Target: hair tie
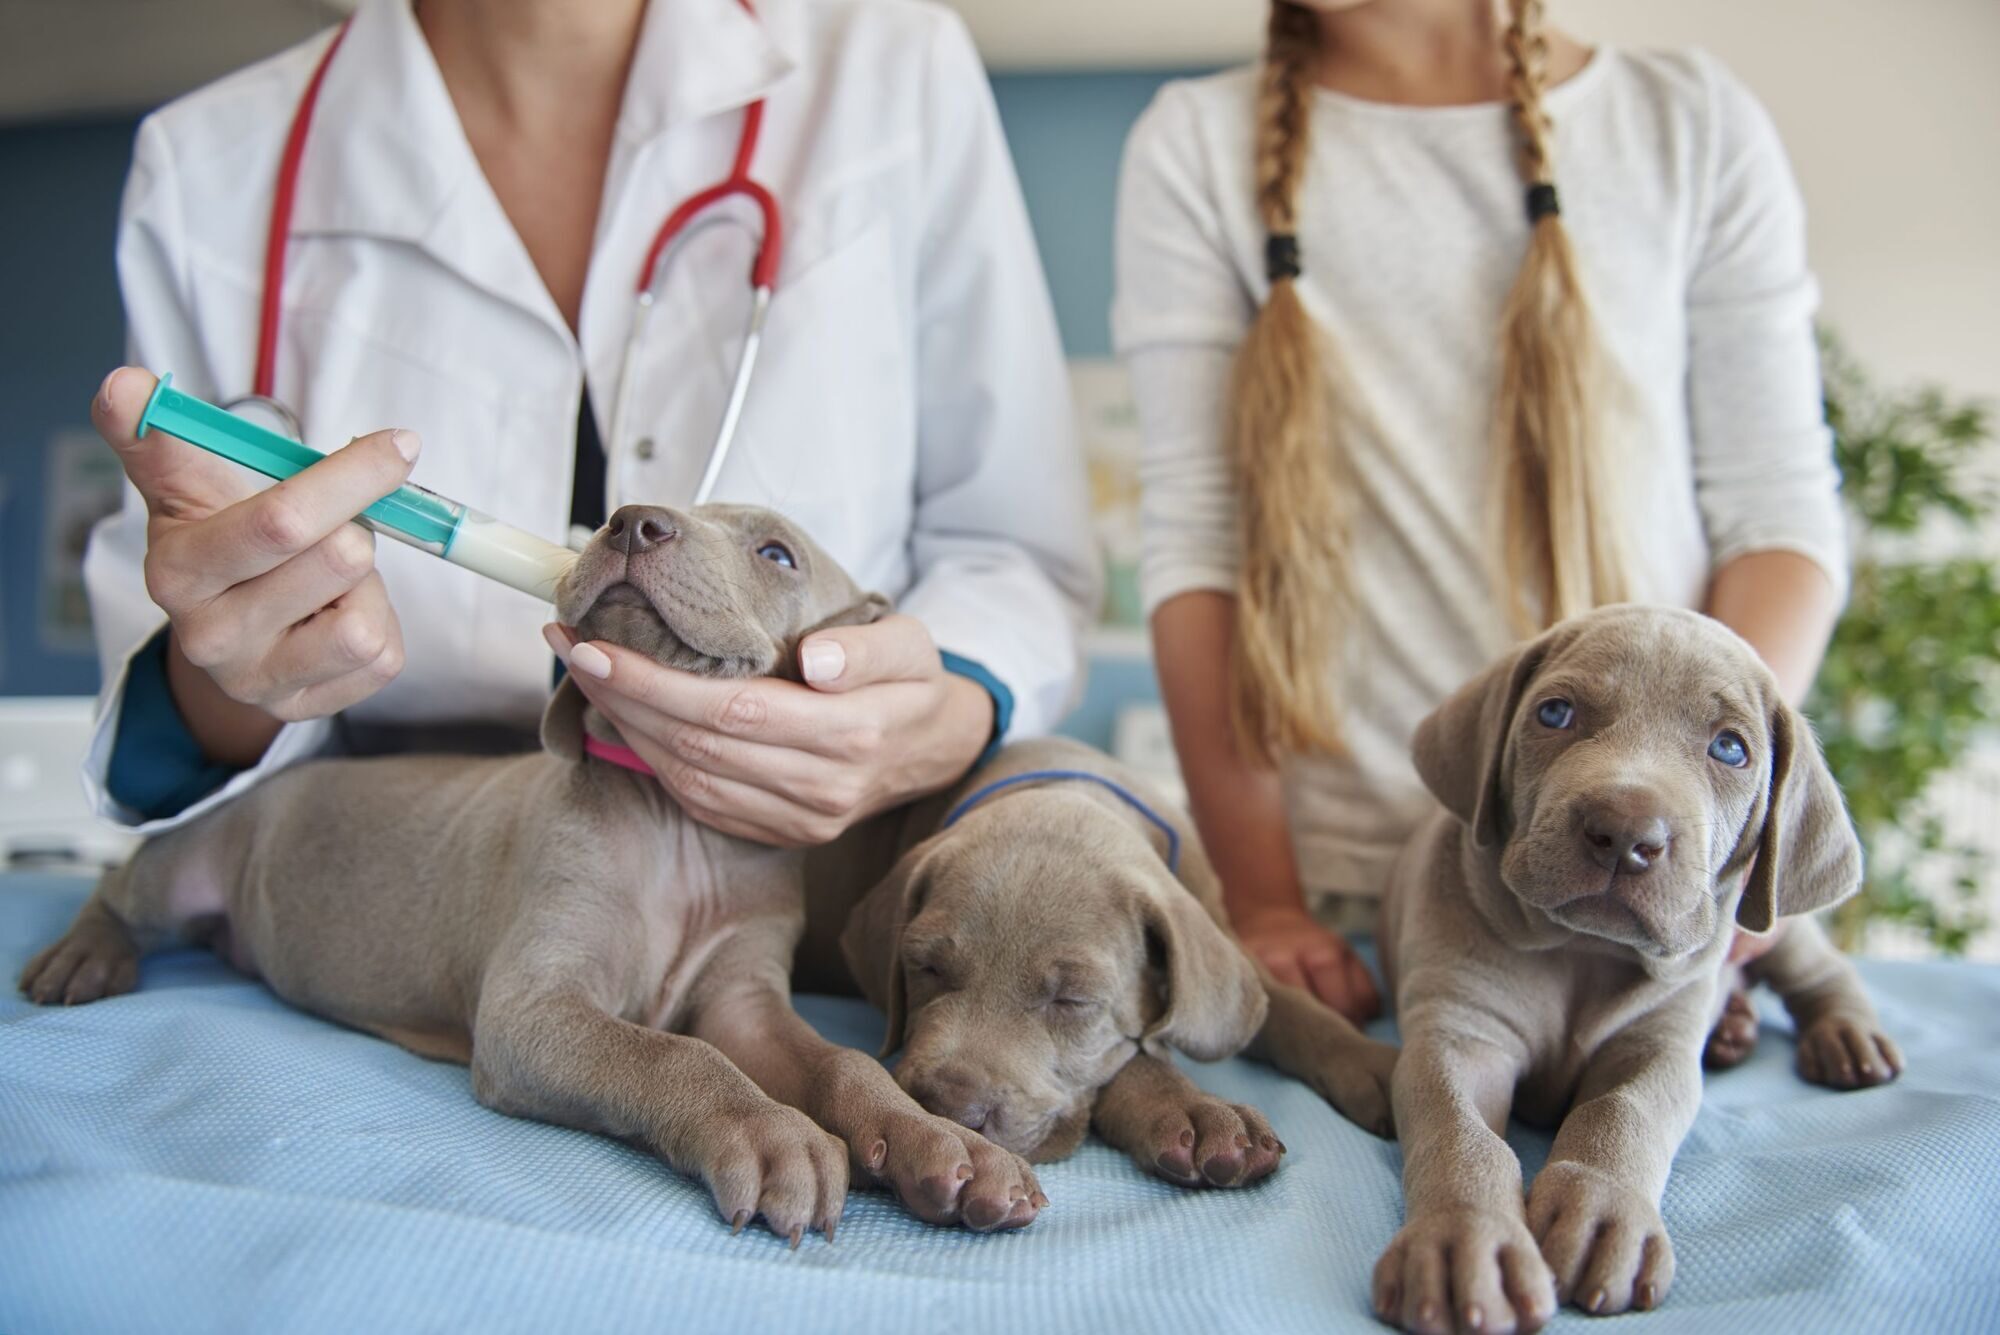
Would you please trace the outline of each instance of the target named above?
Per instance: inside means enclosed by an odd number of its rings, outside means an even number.
[[[1267,279],[1273,283],[1284,278],[1296,279],[1301,273],[1298,242],[1295,234],[1272,234],[1267,237],[1265,253]]]
[[[1531,224],[1538,223],[1543,217],[1559,216],[1561,212],[1556,185],[1546,182],[1536,182],[1527,188],[1525,200],[1527,217]]]

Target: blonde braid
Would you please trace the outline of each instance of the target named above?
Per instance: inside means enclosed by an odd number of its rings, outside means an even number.
[[[1307,159],[1318,36],[1312,12],[1281,0],[1273,4],[1256,111],[1255,170],[1257,206],[1267,237],[1268,294],[1238,352],[1233,373],[1228,439],[1238,495],[1242,559],[1230,673],[1232,717],[1238,745],[1247,753],[1270,760],[1281,752],[1338,749],[1339,730],[1330,660],[1338,614],[1349,588],[1342,456],[1332,438],[1327,349],[1299,296],[1296,204]]]
[[[1629,595],[1628,565],[1616,525],[1618,516],[1604,410],[1610,380],[1608,361],[1581,283],[1573,242],[1561,219],[1555,189],[1551,123],[1543,103],[1548,78],[1548,45],[1543,29],[1544,0],[1510,0],[1511,21],[1503,39],[1509,64],[1508,94],[1530,221],[1529,244],[1502,318],[1500,379],[1495,411],[1495,442],[1500,461],[1502,592],[1518,631],[1524,633]]]

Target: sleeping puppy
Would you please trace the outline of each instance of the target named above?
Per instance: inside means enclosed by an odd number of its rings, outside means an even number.
[[[1492,665],[1422,723],[1413,744],[1417,770],[1444,808],[1413,837],[1393,871],[1381,942],[1404,1045],[1392,1092],[1405,1158],[1406,1221],[1375,1268],[1372,1303],[1384,1319],[1418,1332],[1535,1330],[1566,1300],[1595,1315],[1657,1305],[1673,1281],[1674,1255],[1658,1210],[1671,1159],[1700,1105],[1703,1046],[1721,1004],[1724,961],[1737,925],[1757,933],[1850,896],[1861,880],[1860,848],[1813,734],[1749,646],[1719,623],[1685,610],[1616,606],[1562,624]],[[1901,1065],[1853,971],[1809,919],[1799,918],[1751,971],[1778,989],[1800,1030],[1802,1075],[1844,1087],[1892,1079]],[[1523,1206],[1521,1168],[1502,1137],[1510,1111],[1560,1130]],[[1851,1081],[1823,1053],[1851,1053]]]
[[[904,1050],[895,1077],[920,1103],[1039,1163],[1070,1155],[1090,1126],[1147,1170],[1182,1185],[1228,1187],[1257,1180],[1277,1168],[1283,1147],[1260,1112],[1207,1095],[1173,1065],[1169,1048],[1206,1062],[1250,1051],[1311,1084],[1348,1117],[1379,1135],[1390,1133],[1387,1083],[1396,1055],[1298,989],[1277,984],[1244,953],[1226,928],[1219,883],[1189,822],[1133,772],[1078,743],[1052,739],[1011,746],[923,815],[912,846],[851,914],[840,943],[855,980],[888,1017],[887,1050]]]
[[[707,1185],[722,1217],[740,1229],[754,1214],[795,1245],[808,1227],[833,1235],[850,1175],[890,1188],[922,1219],[985,1230],[1027,1224],[1045,1201],[1027,1164],[961,1125],[922,1111],[870,1055],[824,1042],[790,1009],[787,973],[803,920],[803,854],[739,840],[691,821],[654,778],[604,756],[618,734],[565,680],[543,719],[543,752],[495,760],[437,756],[334,760],[293,767],[218,810],[144,844],[128,866],[107,875],[66,936],[28,965],[21,986],[36,1002],[74,1004],[133,989],[141,952],[197,936],[290,1002],[433,1057],[470,1063],[474,1095],[493,1109],[631,1139]],[[792,673],[798,640],[815,629],[873,621],[887,609],[793,524],[764,509],[710,504],[689,512],[627,505],[593,538],[557,591],[561,621],[683,671],[730,678]]]

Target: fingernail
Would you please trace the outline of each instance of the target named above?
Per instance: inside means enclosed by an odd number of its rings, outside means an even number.
[[[98,405],[101,410],[107,412],[111,409],[112,399],[112,392],[115,381],[123,367],[113,369],[106,377],[101,385],[98,398]]]
[[[587,641],[574,646],[569,650],[568,663],[571,668],[600,679],[608,679],[612,670],[612,662],[605,653]]]
[[[801,649],[801,667],[805,679],[812,683],[825,683],[835,681],[841,676],[845,665],[845,652],[838,641],[827,639],[809,642]]]
[[[392,432],[392,442],[399,455],[407,462],[414,462],[421,450],[421,441],[417,434],[407,430],[399,429]]]
[[[569,646],[557,623],[547,623],[542,628],[543,637],[553,653],[560,660],[566,661],[569,654]]]

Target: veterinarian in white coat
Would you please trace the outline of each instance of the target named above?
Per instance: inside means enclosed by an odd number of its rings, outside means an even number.
[[[980,63],[959,21],[942,8],[893,0],[612,0],[584,8],[543,0],[365,0],[324,74],[297,174],[277,336],[274,395],[299,414],[308,444],[340,454],[256,502],[237,471],[168,437],[130,435],[152,378],[129,368],[108,378],[92,411],[136,487],[95,534],[85,565],[108,687],[86,777],[103,813],[147,831],[185,820],[281,767],[385,727],[532,726],[551,686],[551,646],[689,807],[715,826],[782,844],[822,841],[863,816],[953,781],[997,735],[1046,731],[1071,699],[1097,578],[1058,338],[1024,210]],[[809,640],[801,656],[809,685],[715,683],[567,642],[535,600],[341,522],[405,477],[552,539],[627,502],[686,505],[702,471],[743,342],[758,225],[741,198],[715,207],[742,225],[700,229],[664,270],[630,389],[629,426],[592,473],[578,453],[609,435],[637,272],[664,217],[728,173],[750,103],[766,103],[751,172],[783,211],[783,256],[753,386],[713,499],[781,508],[906,615]],[[117,250],[134,363],[218,402],[249,392],[259,335],[262,262],[286,133],[331,32],[168,105],[140,127]]]

